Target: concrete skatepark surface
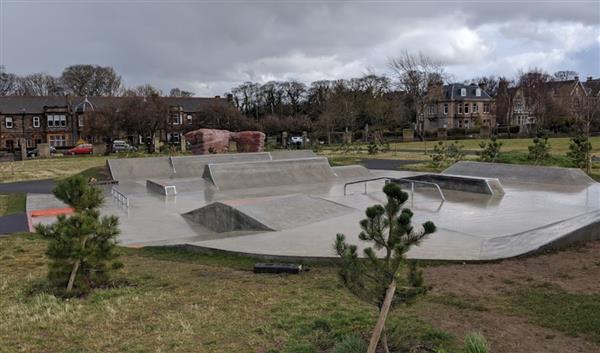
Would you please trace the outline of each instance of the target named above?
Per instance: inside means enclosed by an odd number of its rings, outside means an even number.
[[[367,244],[358,240],[359,223],[367,206],[386,201],[381,189],[386,180],[376,180],[365,183],[344,184],[378,177],[393,178],[408,178],[427,173],[367,169],[359,166],[330,167],[326,160],[305,151],[286,151],[280,154],[274,153],[178,157],[143,158],[149,161],[123,159],[109,165],[112,175],[121,177],[115,190],[128,199],[129,207],[111,197],[107,188],[107,201],[102,212],[120,216],[122,234],[119,241],[125,246],[182,245],[202,251],[213,251],[246,254],[267,259],[326,259],[335,257],[332,246],[336,233],[344,233],[349,241],[361,247]],[[413,209],[415,226],[429,219],[438,226],[438,231],[408,253],[409,257],[422,259],[475,261],[508,258],[578,241],[600,237],[600,186],[579,170],[467,162],[459,162],[442,173],[453,180],[462,176],[501,184],[503,192],[479,193],[455,187],[441,187],[442,196],[435,187],[416,186],[405,206]],[[177,196],[160,195],[146,188],[147,179],[166,180],[177,189]],[[188,158],[190,167],[183,178],[175,176],[172,161],[176,158]],[[160,173],[152,168],[162,168]]]

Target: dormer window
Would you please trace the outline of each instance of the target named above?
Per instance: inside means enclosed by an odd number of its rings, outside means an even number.
[[[462,97],[466,97],[467,89],[465,88],[461,88],[460,94]]]
[[[5,127],[8,129],[12,129],[13,127],[13,118],[11,117],[5,117]]]
[[[476,97],[481,97],[481,88],[477,88],[475,92]]]

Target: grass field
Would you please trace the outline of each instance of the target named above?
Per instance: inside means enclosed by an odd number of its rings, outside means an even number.
[[[12,194],[6,195],[0,194],[0,216],[9,215],[25,211],[26,198],[24,194]]]
[[[359,301],[338,285],[334,267],[316,265],[302,275],[258,275],[251,272],[252,260],[234,257],[210,256],[163,248],[121,249],[124,268],[115,275],[121,286],[96,291],[84,298],[63,300],[37,289],[46,272],[45,241],[33,235],[16,235],[0,239],[0,349],[3,353],[22,352],[203,352],[316,353],[329,352],[336,341],[351,333],[367,338],[377,315],[375,308]],[[394,352],[432,352],[440,348],[449,353],[461,353],[462,340],[467,332],[480,331],[489,339],[493,353],[535,352],[556,353],[570,351],[597,353],[600,349],[600,303],[598,296],[600,289],[600,242],[594,242],[583,247],[529,259],[505,261],[497,264],[467,265],[439,265],[425,268],[425,279],[432,287],[431,292],[409,308],[396,308],[391,314],[388,327]],[[579,271],[577,276],[565,276],[576,267]]]

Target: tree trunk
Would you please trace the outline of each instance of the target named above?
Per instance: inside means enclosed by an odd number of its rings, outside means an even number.
[[[71,272],[69,280],[67,286],[66,291],[69,292],[71,291],[74,283],[75,277],[76,279],[76,274],[79,268],[81,260],[80,262],[79,258],[75,263]]]
[[[386,295],[381,309],[379,317],[371,338],[370,341],[367,353],[375,353],[379,340],[384,329],[387,317],[396,289],[397,284],[394,278],[390,284],[386,292]]]

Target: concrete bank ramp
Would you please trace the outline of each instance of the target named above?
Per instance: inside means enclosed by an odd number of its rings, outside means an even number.
[[[502,183],[511,182],[520,182],[559,185],[588,185],[596,182],[579,169],[523,165],[462,161],[454,164],[441,173],[445,174],[471,176],[475,176],[489,178],[498,178]]]
[[[334,181],[336,176],[326,158],[317,157],[313,158],[278,160],[269,161],[210,164],[205,168],[204,178],[210,181],[219,189],[224,190],[255,188],[290,185],[322,183]]]
[[[341,166],[333,167],[334,173],[340,178],[346,179],[349,178],[359,178],[357,177],[371,178],[375,176],[365,167],[360,165],[349,165],[347,166]]]
[[[168,157],[149,157],[147,158],[132,158],[110,159],[107,160],[107,165],[113,180],[135,180],[158,179],[162,179],[169,178],[172,173],[172,168]]]
[[[298,194],[291,195],[231,200],[212,203],[208,205],[184,214],[185,218],[217,232],[240,231],[255,231],[278,230],[293,228],[346,214],[355,210],[346,206],[317,197]]]
[[[172,177],[175,178],[182,178],[201,177],[204,172],[205,166],[209,164],[241,162],[264,161],[272,160],[269,152],[260,152],[258,153],[237,153],[219,154],[201,155],[187,156],[171,157],[173,170]]]
[[[275,150],[270,152],[272,160],[290,159],[305,158],[313,158],[318,156],[312,151],[308,149],[302,150]]]

